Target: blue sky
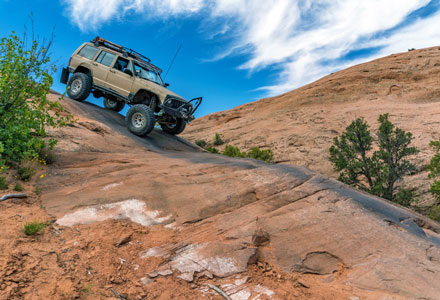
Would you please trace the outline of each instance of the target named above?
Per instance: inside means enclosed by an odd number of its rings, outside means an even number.
[[[0,37],[6,36],[13,30],[22,35],[24,24],[29,25],[29,13],[33,12],[36,32],[42,37],[49,36],[54,26],[56,37],[51,56],[58,61],[60,66],[66,65],[72,52],[83,42],[91,39],[98,35],[119,44],[135,49],[151,58],[154,63],[166,71],[178,47],[182,48],[166,80],[170,84],[170,89],[188,99],[202,95],[205,101],[197,113],[198,117],[213,112],[231,108],[241,104],[292,90],[328,74],[365,61],[414,48],[420,48],[440,45],[440,0],[205,0],[0,0]],[[60,82],[57,73],[53,88],[61,92],[65,88]]]

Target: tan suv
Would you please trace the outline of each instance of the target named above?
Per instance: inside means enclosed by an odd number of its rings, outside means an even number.
[[[104,97],[104,107],[118,112],[122,110],[126,104],[131,106],[126,115],[127,128],[136,135],[143,136],[151,132],[157,121],[164,132],[172,134],[182,133],[187,123],[194,119],[193,114],[202,102],[202,96],[188,101],[167,89],[168,84],[163,82],[160,76],[162,70],[151,63],[150,59],[131,49],[113,43],[98,37],[95,39],[80,46],[71,57],[67,68],[63,68],[61,82],[67,85],[67,93],[73,100],[82,101],[88,97],[91,92],[95,98]]]

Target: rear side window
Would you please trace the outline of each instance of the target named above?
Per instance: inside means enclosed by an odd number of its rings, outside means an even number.
[[[98,51],[99,49],[89,45],[85,45],[79,52],[78,55],[82,56],[88,59],[93,59],[93,58]]]
[[[102,51],[99,55],[96,61],[106,66],[110,66],[115,56],[114,54],[104,51]]]

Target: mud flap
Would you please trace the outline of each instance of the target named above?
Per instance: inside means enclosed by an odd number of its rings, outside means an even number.
[[[60,82],[64,84],[67,84],[69,77],[69,70],[67,68],[63,68],[62,70],[61,79],[60,77]]]

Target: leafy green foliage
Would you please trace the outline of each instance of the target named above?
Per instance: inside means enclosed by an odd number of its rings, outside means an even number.
[[[414,202],[414,194],[412,191],[405,189],[401,189],[394,195],[393,200],[395,202],[400,205],[407,207],[409,207],[412,205],[410,204]]]
[[[218,132],[217,134],[216,132],[215,137],[213,144],[216,146],[223,145],[224,143],[224,141],[222,139],[220,134]]]
[[[413,138],[411,133],[407,132],[395,127],[388,119],[388,114],[378,116],[380,125],[376,133],[378,150],[372,152],[373,146],[373,138],[370,133],[369,126],[363,118],[358,118],[349,125],[340,137],[334,137],[334,143],[330,148],[330,160],[336,171],[340,172],[339,180],[343,182],[375,195],[394,201],[396,187],[395,183],[405,175],[415,171],[415,165],[405,158],[420,152],[417,148],[409,146]],[[403,193],[399,195],[401,201],[407,201],[409,193]]]
[[[427,168],[430,172],[429,174],[429,178],[435,178],[440,175],[440,141],[430,141],[430,146],[434,148],[435,153],[433,157],[431,159],[430,163]],[[440,201],[440,180],[435,180],[432,184],[430,188],[430,192],[435,196],[438,201]]]
[[[428,212],[428,217],[438,222],[440,222],[440,206],[438,205],[434,205],[431,209],[429,213]]]
[[[72,120],[72,116],[64,110],[58,101],[48,101],[47,96],[53,80],[51,75],[57,70],[50,62],[49,49],[52,43],[52,38],[47,42],[40,42],[32,38],[29,47],[25,38],[20,39],[13,31],[10,36],[1,39],[0,48],[0,139],[0,164],[10,164],[27,159],[37,158],[39,150],[45,147],[52,148],[57,141],[50,139],[45,143],[46,131],[46,126],[56,127],[65,126]]]
[[[35,194],[37,195],[41,195],[43,191],[43,189],[39,186],[35,186],[34,191]]]
[[[202,148],[205,148],[207,144],[208,143],[204,140],[197,140],[196,139],[195,144]]]
[[[38,221],[35,221],[27,223],[24,226],[24,233],[27,235],[35,235],[37,234],[44,229],[47,225],[48,224],[44,223]]]
[[[24,191],[24,189],[22,185],[18,182],[17,182],[14,187],[14,190],[20,192]]]
[[[18,178],[23,181],[28,181],[35,175],[36,171],[36,163],[32,161],[26,161],[19,166],[17,170]]]
[[[7,178],[4,176],[0,176],[0,190],[4,190],[8,189],[9,185],[7,181]]]
[[[216,154],[220,154],[220,151],[217,149],[213,147],[207,147],[206,150],[212,153]]]
[[[223,155],[231,157],[246,157],[246,153],[244,152],[240,152],[239,148],[235,146],[230,145],[226,145],[225,150],[224,149]]]
[[[273,162],[273,154],[271,150],[270,149],[262,150],[261,149],[257,147],[253,147],[246,155],[246,157],[252,158],[270,163]]]

